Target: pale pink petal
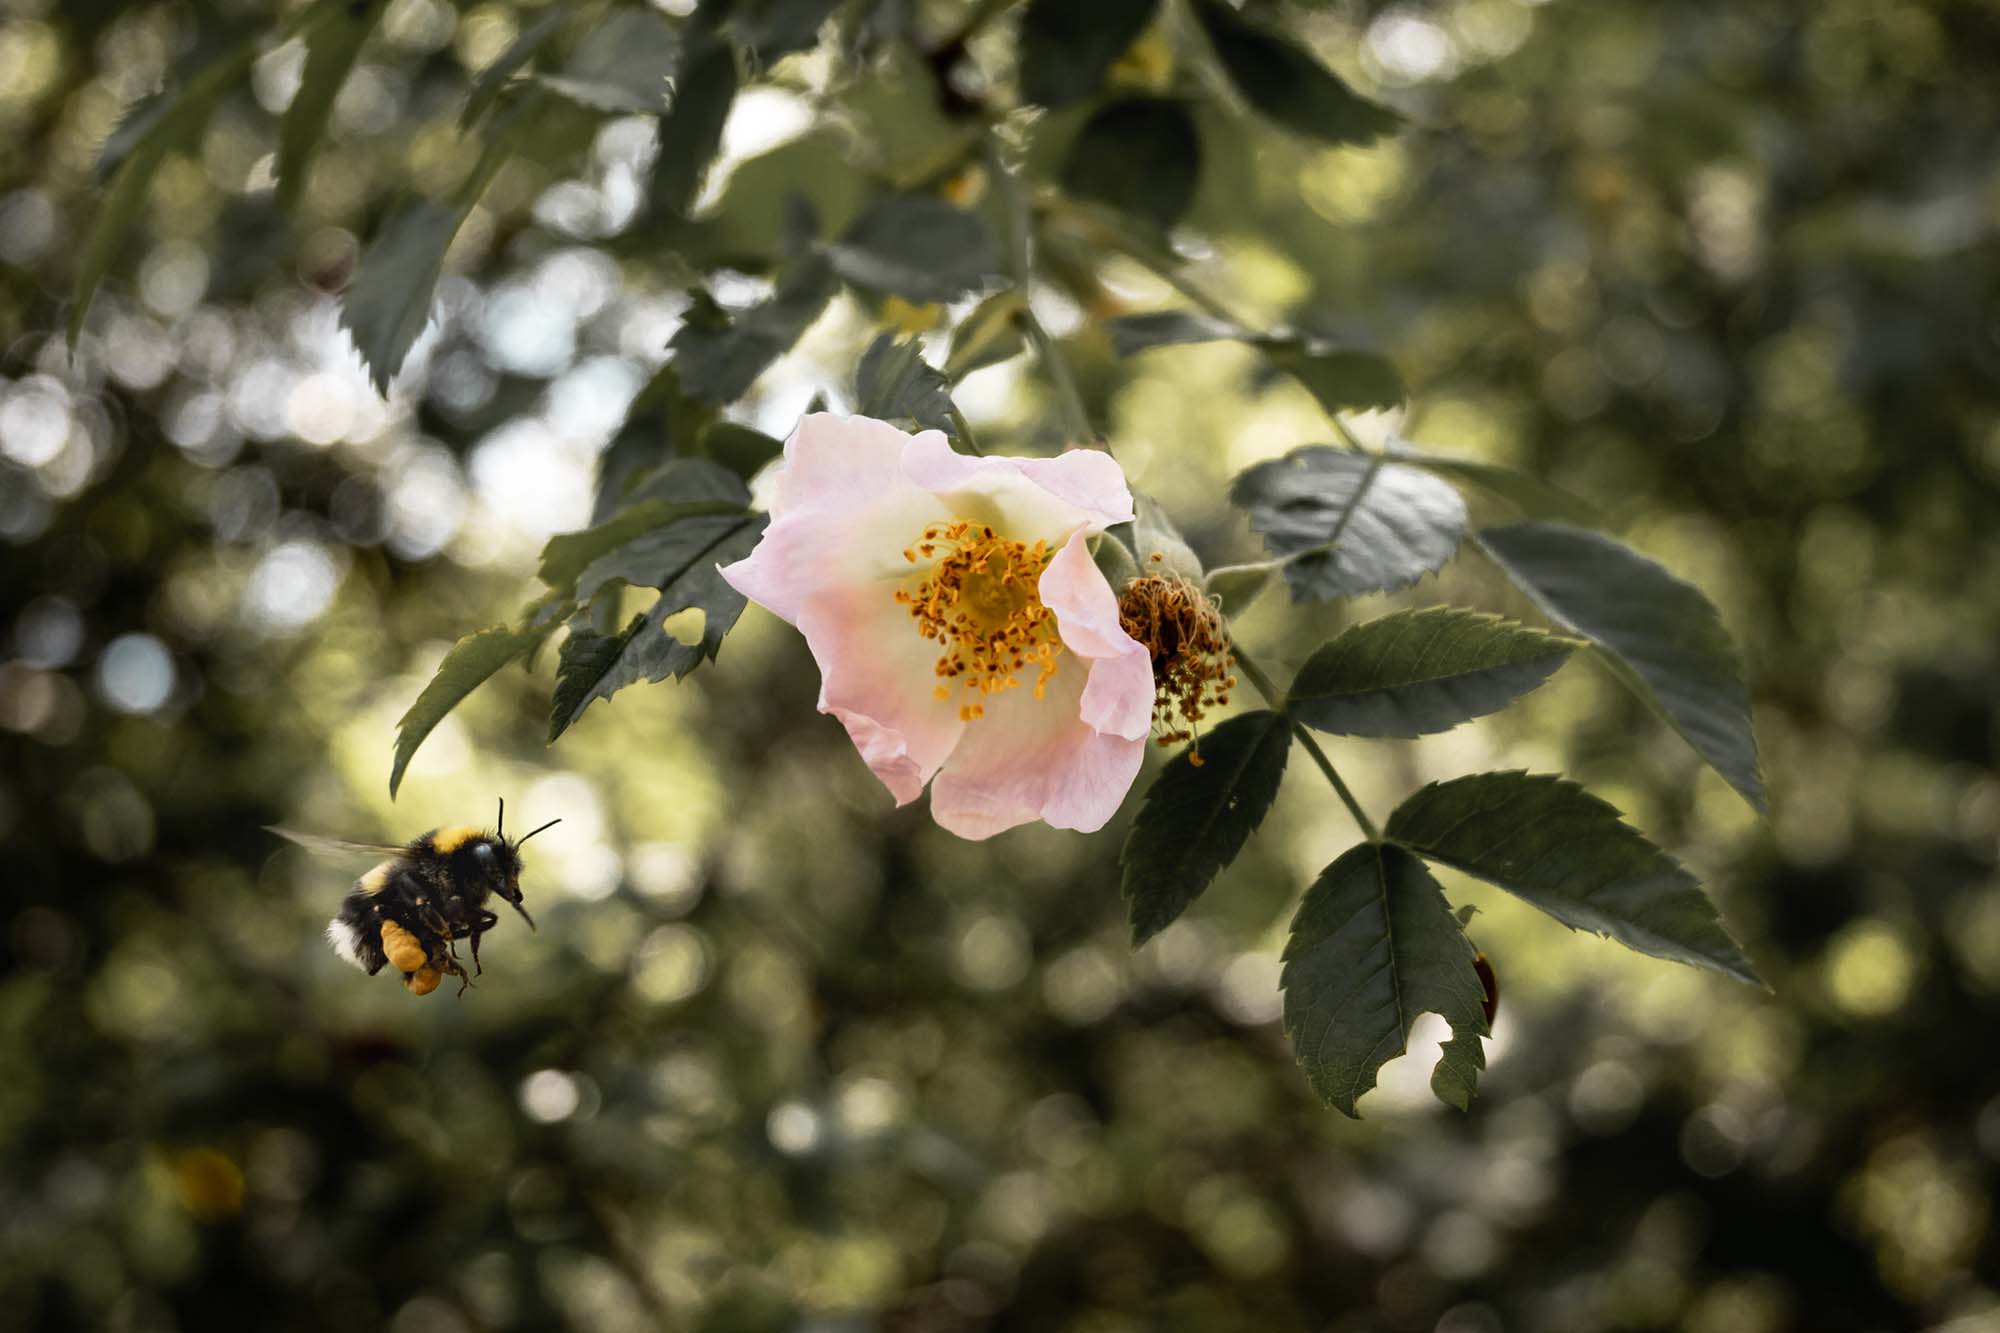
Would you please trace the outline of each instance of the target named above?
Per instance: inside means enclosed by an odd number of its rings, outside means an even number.
[[[919,635],[905,606],[893,600],[893,585],[878,584],[821,591],[805,605],[797,623],[822,673],[819,709],[840,719],[866,763],[901,805],[913,800],[953,750],[967,724],[959,719],[956,702],[935,698],[937,646]]]
[[[1111,456],[1099,450],[1075,449],[1052,458],[974,457],[953,452],[942,435],[928,431],[912,439],[904,455],[904,470],[911,483],[934,494],[959,517],[990,523],[1014,540],[1062,542],[1080,528],[1093,533],[1133,518],[1132,499],[1121,470]]]
[[[1039,818],[1057,828],[1088,832],[1101,828],[1119,808],[1142,763],[1146,741],[1101,733],[1082,720],[1077,711],[1083,683],[1076,672],[1059,670],[1042,699],[1036,700],[1029,686],[988,697],[985,716],[966,725],[963,736],[931,786],[932,817],[946,830],[975,841]]]
[[[1080,700],[1080,717],[1094,729],[1129,739],[1142,739],[1149,733],[1154,695],[1150,653],[1122,629],[1116,597],[1089,553],[1086,534],[1078,532],[1059,551],[1042,573],[1038,586],[1041,600],[1055,615],[1060,636],[1069,653],[1089,663],[1089,678]]]
[[[806,416],[786,444],[786,455],[777,472],[771,523],[751,555],[719,570],[736,590],[791,623],[798,624],[801,611],[822,589],[900,578],[909,571],[901,550],[918,539],[927,524],[952,517],[934,496],[909,482],[900,461],[912,437],[882,422],[822,413]]]

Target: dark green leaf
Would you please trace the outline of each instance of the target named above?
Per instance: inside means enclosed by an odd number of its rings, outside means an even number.
[[[1755,985],[1760,980],[1691,874],[1621,819],[1618,810],[1575,785],[1557,777],[1502,771],[1428,785],[1405,801],[1389,819],[1385,834],[1426,857],[1491,882],[1572,927],[1601,933],[1641,953],[1721,971]]]
[[[1103,329],[1112,342],[1114,351],[1121,359],[1158,347],[1225,340],[1256,342],[1257,334],[1224,320],[1192,311],[1169,310],[1115,318],[1104,322]]]
[[[679,525],[681,544],[645,575],[662,593],[653,606],[617,635],[605,636],[574,628],[560,655],[548,737],[551,743],[581,716],[590,703],[635,682],[684,677],[704,660],[714,660],[724,637],[742,613],[746,601],[721,578],[716,566],[745,558],[761,536],[766,520],[762,514],[684,519]],[[691,643],[666,628],[668,619],[688,610],[700,611],[700,636]]]
[[[753,52],[756,58],[766,66],[788,54],[815,47],[821,29],[844,0],[736,0],[731,9],[730,22],[741,44]]]
[[[1019,47],[1021,97],[1052,108],[1091,97],[1100,88],[1109,69],[1145,28],[1157,6],[1157,0],[1031,0],[1021,22]]]
[[[976,370],[1006,361],[1024,350],[1026,343],[1017,318],[1024,305],[1022,293],[1010,288],[980,302],[954,329],[944,368],[945,377],[954,384]]]
[[[828,252],[838,275],[858,287],[920,303],[949,301],[976,287],[996,272],[1000,256],[991,231],[979,216],[927,195],[896,195],[879,200],[862,213]]]
[[[1430,453],[1406,441],[1393,440],[1385,451],[1390,457],[1456,481],[1467,482],[1511,503],[1529,517],[1554,519],[1579,524],[1597,522],[1597,514],[1590,504],[1528,473],[1493,464]]]
[[[1555,621],[1596,643],[1618,676],[1683,736],[1760,813],[1766,805],[1746,690],[1735,650],[1716,610],[1700,590],[1612,538],[1558,524],[1525,524],[1481,531],[1476,540],[1522,590]]]
[[[98,170],[109,175],[108,191],[96,209],[78,259],[67,336],[73,350],[95,294],[126,236],[143,209],[154,175],[172,152],[194,150],[219,96],[243,81],[259,50],[256,36],[236,41],[193,73],[180,89],[163,91],[137,105],[109,136],[100,154]]]
[[[1322,446],[1308,446],[1239,474],[1231,488],[1231,501],[1248,511],[1251,527],[1263,536],[1272,554],[1286,559],[1285,573],[1295,600],[1325,600],[1405,587],[1442,566],[1451,557],[1463,535],[1466,516],[1464,501],[1450,486],[1418,470],[1369,455]]]
[[[1204,591],[1227,615],[1235,616],[1247,609],[1268,585],[1276,570],[1276,564],[1264,563],[1229,566],[1208,570],[1204,580]]]
[[[570,14],[568,6],[556,6],[522,30],[505,51],[479,74],[469,91],[467,103],[460,117],[460,128],[465,131],[471,129],[500,98],[510,79],[532,61],[539,50],[560,28]]]
[[[742,506],[725,502],[684,504],[656,497],[640,499],[634,496],[632,503],[606,521],[584,530],[556,534],[545,544],[538,573],[541,579],[552,588],[565,589],[572,586],[592,563],[642,534],[675,520],[697,514],[717,515]]]
[[[1128,901],[1135,948],[1172,923],[1239,853],[1274,801],[1286,766],[1291,737],[1288,721],[1277,712],[1261,711],[1230,718],[1172,760],[1152,786],[1121,851],[1122,891]]]
[[[722,131],[740,84],[734,49],[725,41],[703,38],[690,46],[674,85],[672,105],[660,125],[660,148],[650,192],[650,208],[655,215],[672,219],[683,218],[692,206],[720,146]]]
[[[680,51],[679,33],[665,16],[651,9],[635,7],[610,10],[586,33],[559,73],[542,75],[541,84],[592,110],[614,113],[660,114],[668,107],[669,77],[676,69]]]
[[[281,122],[276,160],[277,194],[281,206],[290,207],[305,183],[310,157],[325,131],[338,94],[365,43],[387,7],[389,0],[369,0],[359,5],[342,2],[330,3],[326,17],[306,28],[306,55],[299,84]]]
[[[341,323],[347,329],[377,391],[385,396],[411,349],[429,323],[434,290],[449,246],[473,205],[471,198],[445,203],[418,199],[388,219],[363,256],[341,308]]]
[[[1201,144],[1191,112],[1183,102],[1162,98],[1130,98],[1104,106],[1087,122],[1070,147],[1059,178],[1064,189],[1077,198],[1095,201],[1167,230],[1179,221],[1194,200],[1201,172]]]
[[[763,371],[790,348],[821,313],[837,288],[830,267],[822,257],[804,254],[781,269],[772,294],[765,302],[731,316],[701,294],[670,344],[682,384],[689,391],[722,405],[740,398]]]
[[[1406,1051],[1409,1031],[1420,1013],[1437,1012],[1453,1030],[1432,1076],[1432,1090],[1446,1103],[1467,1109],[1484,1063],[1484,990],[1474,964],[1475,953],[1437,883],[1418,859],[1395,845],[1364,844],[1349,850],[1327,867],[1308,890],[1293,921],[1281,972],[1285,1027],[1310,1084],[1326,1103],[1358,1119],[1357,1099],[1375,1084],[1380,1066]]]
[[[1299,721],[1334,734],[1375,737],[1411,737],[1440,732],[1499,709],[1543,683],[1579,643],[1490,615],[1449,607],[1396,612],[1350,628],[1314,653],[1300,670],[1289,692],[1288,709]]]
[[[518,632],[503,626],[492,626],[462,638],[449,650],[430,681],[398,722],[398,734],[389,783],[390,794],[393,800],[411,757],[437,724],[473,690],[531,648],[540,636],[531,632]]]
[[[1395,407],[1404,402],[1405,388],[1392,363],[1379,354],[1300,339],[1258,339],[1258,343],[1272,363],[1298,380],[1329,413]]]
[[[578,577],[574,600],[585,605],[610,584],[621,583],[635,587],[663,587],[683,576],[702,553],[734,534],[742,525],[753,521],[754,516],[742,511],[717,512],[709,506],[682,505],[655,526],[630,538],[592,561]]]
[[[783,442],[753,428],[729,421],[717,421],[702,434],[702,448],[706,454],[744,480],[748,480],[782,453]]]
[[[1332,144],[1365,144],[1398,128],[1400,116],[1358,95],[1306,50],[1276,32],[1242,17],[1219,0],[1197,0],[1196,11],[1209,41],[1234,87],[1253,108],[1283,127],[1302,135]]]
[[[919,427],[954,432],[949,386],[942,374],[922,360],[920,342],[915,338],[898,341],[893,333],[882,333],[870,344],[858,367],[856,381],[859,414],[882,420],[915,422]]]

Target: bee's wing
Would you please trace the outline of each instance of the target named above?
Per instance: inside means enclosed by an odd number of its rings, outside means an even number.
[[[274,833],[318,855],[336,858],[362,858],[374,860],[403,855],[406,849],[399,846],[359,842],[329,838],[276,826],[266,826],[267,831]]]

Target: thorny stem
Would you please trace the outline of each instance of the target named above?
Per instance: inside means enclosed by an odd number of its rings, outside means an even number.
[[[1363,809],[1317,741],[1303,725],[1287,715],[1295,738],[1326,777],[1358,826],[1371,843],[1382,842],[1381,832]],[[1272,708],[1284,711],[1280,693],[1274,683],[1252,659],[1248,658],[1239,645],[1232,639],[1231,652],[1243,674]]]
[[[1006,256],[1009,275],[1022,298],[1014,318],[1033,345],[1053,386],[1073,438],[1110,451],[1104,438],[1091,423],[1081,393],[1054,340],[1032,310],[1031,293],[1030,221],[1027,201],[1019,180],[1008,170],[997,143],[989,135],[981,149],[994,185],[1001,195],[1006,234]]]

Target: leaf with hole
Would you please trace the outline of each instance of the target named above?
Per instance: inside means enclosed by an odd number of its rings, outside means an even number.
[[[1158,0],[1031,0],[1020,24],[1019,57],[1021,95],[1025,100],[1057,108],[1092,96],[1101,88],[1111,67],[1138,37],[1157,9]]]
[[[1494,616],[1451,607],[1401,611],[1349,628],[1314,653],[1300,669],[1289,691],[1287,706],[1292,715],[1317,729],[1340,735],[1411,738],[1448,730],[1468,720],[1494,712],[1546,681],[1581,643]]]
[[[389,784],[390,796],[394,799],[411,758],[427,736],[471,692],[532,647],[539,640],[539,634],[496,625],[464,637],[449,650],[433,676],[398,722],[398,732]]]
[[[1406,1051],[1409,1031],[1420,1013],[1437,1012],[1453,1031],[1431,1076],[1434,1094],[1461,1110],[1468,1107],[1484,1063],[1485,991],[1475,965],[1475,952],[1437,882],[1416,856],[1392,844],[1370,844],[1354,847],[1330,864],[1308,889],[1293,920],[1280,974],[1285,1028],[1310,1085],[1327,1104],[1358,1119],[1357,1100],[1375,1084],[1380,1066]]]
[[[1246,469],[1231,485],[1230,500],[1248,512],[1250,524],[1283,565],[1294,600],[1328,600],[1402,588],[1439,569],[1455,552],[1465,530],[1465,502],[1451,486],[1419,470],[1374,456],[1325,446],[1305,446],[1282,458]]]
[[[1194,200],[1201,173],[1201,143],[1191,111],[1185,103],[1167,98],[1135,97],[1113,102],[1099,109],[1082,128],[1070,146],[1059,176],[1063,189],[1076,198],[1097,202],[1165,230],[1179,222]]]
[[[1172,760],[1151,787],[1121,851],[1122,891],[1128,904],[1135,948],[1176,920],[1236,856],[1268,812],[1281,784],[1292,738],[1288,721],[1277,712],[1261,711],[1236,716],[1214,728]]]
[[[1274,122],[1295,133],[1331,144],[1367,144],[1399,127],[1399,115],[1358,95],[1308,51],[1275,30],[1243,17],[1221,0],[1197,0],[1195,7],[1202,29],[1232,85],[1250,106]]]
[[[1513,771],[1475,775],[1427,786],[1407,799],[1389,818],[1385,836],[1428,858],[1495,884],[1573,928],[1598,932],[1644,954],[1720,971],[1753,985],[1762,983],[1692,875],[1622,819],[1617,809],[1563,778]]]
[[[1699,589],[1610,537],[1558,524],[1526,524],[1481,530],[1476,541],[1552,620],[1595,643],[1616,675],[1679,732],[1708,763],[1759,812],[1765,810],[1765,797],[1746,690],[1735,649],[1716,609]]]

